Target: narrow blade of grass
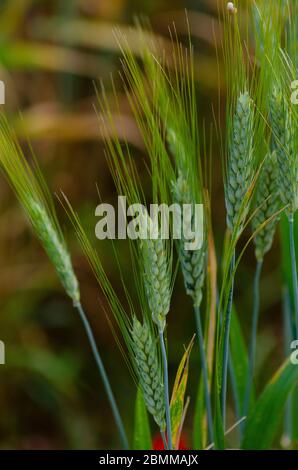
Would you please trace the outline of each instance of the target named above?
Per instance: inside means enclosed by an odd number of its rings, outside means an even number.
[[[283,411],[289,394],[298,383],[298,367],[287,360],[283,366],[279,370],[268,384],[258,400],[254,408],[248,417],[242,444],[242,449],[253,450],[262,450],[269,449],[271,446],[279,426]]]

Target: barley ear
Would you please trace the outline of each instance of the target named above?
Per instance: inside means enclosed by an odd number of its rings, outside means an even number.
[[[236,227],[241,233],[249,207],[243,208],[243,202],[251,184],[253,172],[253,122],[254,116],[252,102],[248,92],[243,92],[238,98],[232,125],[231,139],[230,139],[228,160],[227,173],[225,188],[225,197],[227,212],[227,226],[232,232]]]
[[[32,154],[33,160],[31,166],[27,161],[19,144],[15,134],[11,128],[5,114],[0,114],[0,166],[8,181],[16,194],[19,201],[22,205],[31,223],[36,235],[41,242],[46,252],[54,266],[61,282],[66,292],[71,298],[76,306],[80,302],[80,296],[78,283],[74,273],[70,257],[55,213],[54,204],[40,169],[37,161]]]
[[[131,331],[132,343],[132,347],[134,354],[136,366],[136,370],[140,383],[146,405],[148,410],[161,430],[165,430],[165,414],[164,391],[161,368],[159,363],[156,342],[152,336],[149,326],[145,322],[143,325],[134,317]]]
[[[202,248],[197,250],[185,250],[185,240],[183,235],[178,242],[178,252],[182,270],[186,292],[193,300],[194,307],[200,307],[203,295],[203,289],[205,278],[206,260],[207,256],[206,249],[206,244],[204,243]],[[172,191],[174,202],[182,207],[185,204],[193,204],[194,198],[191,196],[191,192],[187,181],[180,172],[177,179],[172,185]],[[189,221],[182,221],[191,226],[193,225],[191,216]]]
[[[273,241],[277,224],[279,220],[279,218],[277,214],[280,208],[280,201],[278,179],[278,167],[276,153],[274,152],[266,156],[259,178],[256,189],[255,204],[255,214],[252,220],[252,227],[254,234],[255,254],[258,261],[262,261],[265,255],[271,248]]]
[[[157,325],[160,332],[164,331],[166,323],[166,317],[170,309],[171,293],[171,278],[169,258],[166,250],[165,241],[159,238],[160,239],[147,239],[142,241],[142,249],[144,276],[144,283],[146,295],[153,320]]]
[[[33,200],[27,202],[28,207],[28,211],[34,231],[41,242],[48,256],[56,270],[59,278],[66,292],[73,301],[76,306],[80,301],[80,295],[78,282],[73,270],[71,259],[64,242],[59,235],[51,220],[43,206],[39,203]]]
[[[270,110],[269,117],[272,129],[272,148],[276,151],[279,173],[279,181],[280,195],[282,202],[287,208],[288,215],[294,214],[298,207],[298,160],[295,145],[295,140],[294,131],[295,125],[291,111],[283,94],[282,90],[275,87],[272,92],[270,99]]]

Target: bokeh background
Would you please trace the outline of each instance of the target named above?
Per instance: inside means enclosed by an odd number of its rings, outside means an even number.
[[[99,124],[94,108],[96,101],[94,85],[101,78],[109,91],[109,76],[113,74],[121,94],[119,50],[112,31],[117,27],[128,34],[132,45],[136,47],[133,30],[128,30],[137,15],[149,18],[154,32],[168,40],[168,26],[174,23],[179,37],[187,43],[186,8],[188,13],[195,52],[199,119],[208,128],[213,119],[213,113],[220,116],[220,126],[224,129],[225,87],[220,56],[221,26],[218,19],[217,0],[0,0],[0,78],[6,85],[6,109],[22,142],[29,137],[52,192],[59,193],[62,189],[81,216],[85,226],[93,237],[95,224],[94,210],[98,202],[96,183],[103,199],[108,202],[116,199],[115,189],[104,157]],[[6,344],[6,365],[0,365],[0,448],[27,449],[77,449],[117,447],[118,441],[109,407],[79,318],[61,289],[55,273],[38,242],[34,238],[22,211],[5,180],[0,180],[0,338]],[[70,247],[75,266],[81,285],[82,297],[130,436],[132,431],[135,386],[111,332],[100,290],[78,245],[67,218],[57,202],[57,207]],[[262,284],[262,312],[257,365],[257,378],[260,388],[281,361],[282,349],[280,260],[277,240],[275,249],[267,259]],[[173,378],[184,348],[194,333],[193,315],[179,276],[169,323],[170,373]],[[225,220],[220,153],[215,143],[210,165],[212,169],[212,196],[214,235],[220,263]],[[245,335],[248,331],[251,307],[251,283],[254,267],[253,249],[249,247],[241,264],[237,278],[236,303]],[[190,434],[198,377],[198,350],[193,349],[188,391],[191,401],[184,437],[191,447]],[[143,146],[123,94],[120,111],[126,125],[126,134],[137,158],[144,155]],[[111,248],[97,241],[97,246],[115,286],[121,284]],[[123,261],[127,255],[127,247],[124,241],[118,245]],[[124,270],[129,288],[132,276]],[[221,93],[221,112],[218,106],[218,89]]]

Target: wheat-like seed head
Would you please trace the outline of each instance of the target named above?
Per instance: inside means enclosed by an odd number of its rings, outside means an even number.
[[[148,411],[151,413],[160,429],[165,430],[165,416],[164,389],[161,370],[158,358],[157,347],[149,327],[146,322],[142,325],[134,316],[131,333],[132,339],[132,346],[135,358],[136,368],[144,398]]]
[[[57,231],[43,206],[32,199],[28,204],[30,220],[37,236],[41,242],[48,256],[56,270],[60,280],[67,294],[68,294],[75,304],[79,303],[80,297],[78,282],[73,270],[71,259],[64,242],[59,235]]]
[[[60,280],[67,293],[71,298],[75,304],[79,302],[80,296],[78,282],[74,273],[70,257],[59,225],[56,216],[53,202],[36,160],[34,158],[32,166],[26,160],[17,140],[15,135],[11,129],[5,115],[0,114],[0,164],[3,171],[24,209],[31,223],[37,237],[38,237],[57,272]]]
[[[276,150],[279,172],[279,186],[282,203],[286,206],[288,214],[294,214],[298,207],[298,160],[295,145],[295,141],[294,130],[295,126],[292,115],[282,91],[275,87],[270,98],[270,120],[272,128],[272,147]]]
[[[183,236],[178,242],[178,251],[181,264],[185,287],[187,293],[192,299],[195,307],[199,307],[201,303],[203,295],[203,289],[205,277],[206,259],[206,245],[205,241],[202,248],[198,250],[185,250],[185,240]],[[194,199],[191,195],[191,192],[187,181],[180,172],[176,181],[172,185],[172,190],[174,201],[182,207],[185,204],[192,204]],[[190,216],[190,220],[186,221],[184,219],[184,223],[189,223],[192,227],[192,220]]]
[[[144,283],[146,295],[153,320],[157,324],[159,331],[164,331],[166,323],[166,316],[170,310],[171,290],[171,283],[170,264],[164,240],[159,238],[157,239],[147,239],[142,241],[141,248],[143,261],[144,277]]]
[[[252,102],[248,92],[241,93],[237,101],[236,110],[234,115],[231,139],[229,148],[229,152],[226,183],[225,186],[225,197],[227,212],[227,223],[228,227],[232,232],[238,226],[241,232],[246,215],[250,207],[243,207],[243,202],[252,181],[253,169],[253,122],[254,116]]]
[[[276,153],[274,152],[266,156],[259,178],[256,191],[255,204],[256,213],[252,220],[252,226],[253,232],[257,232],[254,237],[255,253],[257,260],[261,261],[265,255],[271,248],[273,241],[277,223],[279,219],[277,214],[280,207],[280,201],[278,179],[278,167]]]

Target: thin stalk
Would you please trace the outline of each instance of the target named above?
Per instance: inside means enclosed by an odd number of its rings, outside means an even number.
[[[250,340],[248,369],[246,383],[243,413],[244,416],[247,416],[250,401],[253,378],[255,362],[256,348],[256,342],[258,322],[259,318],[260,304],[260,280],[262,269],[263,264],[263,260],[258,260],[256,267],[253,288],[253,307],[252,324]]]
[[[289,352],[289,346],[293,338],[293,331],[291,305],[291,301],[288,287],[285,287],[283,295],[283,309],[284,331],[284,354],[287,359]],[[290,447],[292,443],[293,425],[292,409],[293,407],[293,391],[288,398],[285,409],[284,420],[284,433],[283,437],[282,442],[285,447]]]
[[[213,425],[212,409],[209,389],[208,376],[208,369],[206,356],[204,342],[201,319],[200,315],[200,311],[198,307],[194,307],[194,311],[195,315],[198,340],[200,352],[200,357],[201,367],[203,379],[205,399],[207,415],[207,419],[209,435],[210,442],[213,442],[214,438]]]
[[[234,401],[235,409],[235,413],[237,420],[241,421],[240,414],[240,400],[237,385],[236,375],[233,361],[231,355],[229,355],[228,361],[228,365],[231,383],[232,392]],[[222,315],[220,315],[220,324],[222,327]],[[218,305],[218,292],[216,296],[217,300],[217,307]]]
[[[169,392],[168,373],[168,368],[167,355],[165,345],[163,332],[161,331],[160,330],[159,334],[161,349],[163,366],[164,378],[164,393],[165,397],[166,419],[167,431],[168,445],[168,449],[171,450],[173,449],[172,442],[171,419],[170,412]]]
[[[224,429],[225,429],[226,417],[226,409],[227,387],[227,374],[228,370],[229,348],[229,342],[231,319],[232,307],[233,303],[234,283],[235,256],[235,251],[234,249],[232,256],[230,267],[231,284],[228,301],[227,308],[224,325],[224,339],[223,360],[222,379],[221,400],[222,420]]]
[[[235,370],[233,361],[231,355],[229,355],[228,364],[229,371],[231,384],[231,387],[234,401],[235,411],[236,420],[239,421],[243,418],[241,418],[240,405],[240,400],[237,386],[237,382]]]
[[[105,369],[99,352],[97,347],[93,333],[89,322],[83,309],[80,303],[75,305],[75,306],[83,323],[94,357],[106,392],[112,411],[119,434],[120,438],[123,448],[127,450],[129,448],[128,441],[124,428],[123,424],[115,398]]]
[[[292,271],[293,294],[294,298],[295,318],[295,324],[296,338],[298,338],[298,288],[297,267],[295,247],[294,226],[294,218],[292,215],[289,219],[290,244],[291,261]]]
[[[166,450],[168,450],[168,447],[167,440],[165,432],[161,430],[160,432],[162,439],[165,451]]]
[[[293,438],[292,439],[293,429],[293,417],[292,419],[293,411],[293,393],[291,393],[288,398],[286,404],[285,408],[284,421],[284,433],[282,437],[282,445],[287,448],[291,447]]]

